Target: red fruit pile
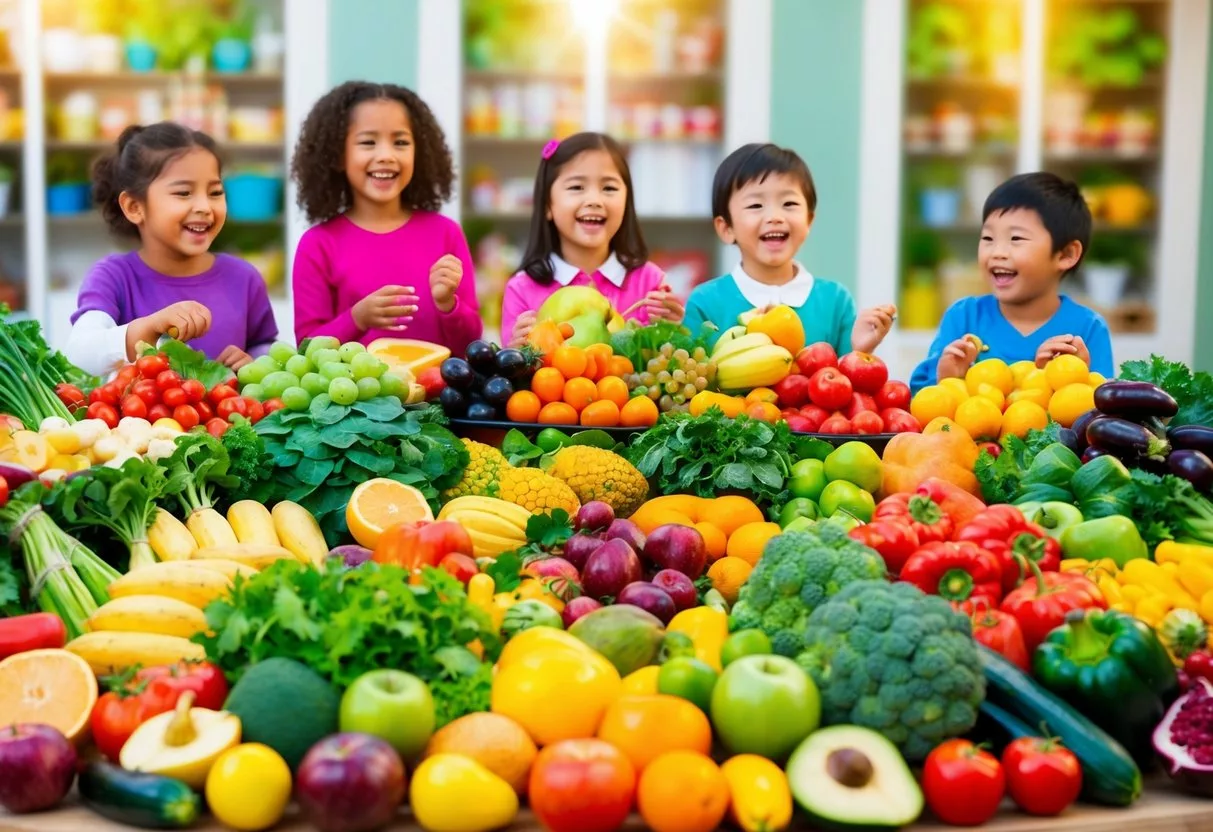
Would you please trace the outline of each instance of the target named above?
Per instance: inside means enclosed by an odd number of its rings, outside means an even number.
[[[852,352],[839,359],[833,347],[824,341],[804,347],[796,356],[797,370],[774,387],[784,419],[793,431],[832,434],[865,434],[921,432],[921,425],[909,412],[911,393],[906,383],[888,380],[888,368],[882,360],[871,354]]]

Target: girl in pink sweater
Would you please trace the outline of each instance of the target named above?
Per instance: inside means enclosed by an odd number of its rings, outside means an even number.
[[[641,233],[634,206],[630,171],[622,149],[613,139],[601,133],[585,132],[545,145],[536,179],[534,205],[527,246],[520,271],[510,278],[505,287],[501,320],[501,335],[513,345],[521,345],[536,322],[536,310],[559,288],[571,285],[595,287],[626,318],[634,318],[645,324],[658,317],[680,323],[684,313],[682,302],[669,291],[663,270],[648,260],[648,250]]]
[[[293,266],[294,331],[298,340],[322,334],[364,343],[386,336],[415,338],[445,345],[459,356],[482,332],[469,248],[459,225],[437,212],[451,194],[454,177],[452,158],[443,133],[428,106],[410,90],[395,85],[347,82],[320,98],[305,120],[292,162],[292,176],[297,183],[299,203],[315,226],[302,235]]]

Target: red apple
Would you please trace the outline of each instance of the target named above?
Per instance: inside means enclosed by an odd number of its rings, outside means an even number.
[[[918,420],[906,410],[897,408],[887,408],[881,411],[880,415],[888,432],[897,433],[921,433],[922,427]]]
[[[840,410],[850,402],[853,392],[852,382],[836,368],[827,367],[819,370],[810,378],[809,393],[812,403],[828,411]]]
[[[871,394],[878,392],[888,379],[888,370],[886,364],[873,354],[860,352],[852,352],[841,358],[838,365],[839,370],[850,380],[854,389],[859,392]]]
[[[796,412],[794,412],[789,415],[785,416],[784,420],[792,432],[811,433],[816,432],[816,427],[812,421]]]
[[[774,386],[774,391],[778,397],[778,402],[781,407],[799,407],[809,402],[809,377],[798,373],[792,373]]]
[[[854,393],[850,401],[842,411],[843,415],[852,420],[860,413],[865,412],[878,413],[878,408],[874,399],[871,395],[864,393]]]
[[[978,449],[986,451],[991,454],[994,458],[998,458],[1002,451],[1002,448],[1000,444],[996,442],[983,442],[978,444]]]
[[[817,342],[803,348],[795,357],[795,361],[800,372],[807,377],[813,376],[818,370],[828,367],[837,367],[838,357],[832,345],[827,342]]]
[[[648,536],[644,550],[645,558],[663,569],[673,569],[683,573],[693,580],[699,578],[705,569],[707,557],[706,545],[700,532],[692,527],[675,524],[666,524],[657,528]]]
[[[405,770],[399,754],[384,740],[367,734],[349,732],[332,735],[321,740],[310,749],[301,763],[296,778],[296,794],[302,814],[309,823],[324,832],[335,830],[357,832],[382,828],[394,817],[405,795]]]
[[[580,618],[595,610],[602,608],[602,602],[588,596],[583,595],[573,599],[566,604],[562,613],[562,621],[566,629],[570,627]]]
[[[678,611],[693,607],[698,605],[698,596],[693,582],[685,573],[672,569],[663,569],[653,576],[651,583],[665,591],[673,600]]]
[[[818,430],[822,424],[832,415],[831,412],[814,404],[810,404],[800,408],[800,414],[811,422],[813,427],[810,432]]]
[[[876,404],[881,411],[890,408],[897,408],[908,411],[912,398],[910,388],[903,382],[894,380],[886,382],[875,395]]]
[[[6,725],[0,729],[0,806],[15,815],[44,810],[57,805],[71,789],[76,774],[77,754],[73,745],[56,728],[41,724],[23,723]]]
[[[594,500],[586,503],[580,507],[574,518],[574,530],[580,532],[594,532],[608,528],[615,519],[614,511],[611,505],[603,501]]]
[[[847,435],[854,434],[855,432],[851,421],[841,414],[835,414],[825,421],[819,429],[819,432],[824,434]]]
[[[857,434],[878,434],[884,432],[884,424],[882,419],[878,414],[873,411],[864,411],[855,415],[851,421],[854,429]]]
[[[523,569],[523,574],[541,579],[557,596],[566,601],[573,597],[580,595],[580,588],[581,578],[578,570],[572,563],[562,557],[545,557],[532,562]]]
[[[424,388],[426,401],[436,399],[441,392],[446,386],[438,367],[429,367],[417,374],[416,381]]]
[[[564,558],[578,570],[583,569],[591,554],[603,545],[604,541],[602,537],[582,533],[573,535],[565,544],[564,551]]]

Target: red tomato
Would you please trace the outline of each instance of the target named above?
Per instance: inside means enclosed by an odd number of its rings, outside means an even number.
[[[622,826],[630,813],[636,788],[637,774],[631,761],[616,746],[599,739],[572,739],[558,742],[543,748],[532,766],[528,787],[528,797],[533,812],[544,828],[552,832],[612,832]]]
[[[147,417],[149,421],[154,423],[157,420],[163,418],[171,418],[172,412],[166,405],[159,403],[149,408]]]
[[[120,750],[138,726],[155,715],[172,710],[176,704],[177,695],[172,690],[159,690],[153,694],[147,690],[137,691],[137,686],[133,680],[125,686],[104,694],[96,702],[90,716],[92,738],[100,751],[113,762],[118,762]]]
[[[438,567],[448,572],[466,586],[470,580],[479,570],[473,558],[465,554],[459,553],[453,553],[445,556],[438,562]]]
[[[155,380],[158,387],[162,390],[166,390],[170,388],[177,388],[181,386],[182,380],[179,374],[172,370],[165,370],[157,375]]]
[[[183,661],[173,665],[155,666],[139,670],[134,677],[136,682],[148,681],[147,690],[168,689],[178,692],[193,691],[196,696],[194,706],[214,710],[221,710],[229,692],[228,684],[222,671],[214,664],[207,662],[193,662]]]
[[[1005,791],[1006,781],[1002,767],[997,758],[966,740],[953,738],[936,747],[925,759],[922,782],[925,800],[932,812],[944,822],[953,825],[982,825],[996,813]]]
[[[146,418],[149,411],[148,405],[138,395],[132,394],[128,394],[122,399],[121,406],[121,412],[124,417]]]
[[[165,356],[161,354],[145,356],[138,359],[135,365],[139,373],[143,379],[155,380],[158,375],[169,368],[169,363]]]
[[[146,405],[150,408],[161,402],[161,396],[160,391],[153,380],[144,379],[136,382],[132,388],[132,393],[142,399]]]
[[[87,398],[87,403],[90,405],[94,403],[103,401],[101,399],[103,386],[99,386],[90,391]]]
[[[908,411],[911,403],[911,391],[908,385],[903,382],[894,380],[886,382],[875,394],[875,401],[880,410],[896,408],[901,410]]]
[[[231,423],[217,417],[213,417],[205,422],[206,431],[216,438],[221,438],[224,433],[231,427]]]
[[[917,433],[921,432],[922,427],[918,420],[906,410],[897,408],[889,408],[881,411],[881,417],[884,421],[886,430],[892,433],[903,433],[908,432]]]
[[[162,390],[162,400],[164,404],[171,408],[175,408],[180,406],[189,404],[189,398],[183,389],[179,387],[170,387]]]
[[[1082,771],[1075,755],[1061,745],[1059,740],[1034,737],[1022,737],[1012,741],[1003,752],[1002,761],[1006,771],[1008,792],[1016,804],[1030,815],[1053,816],[1059,814],[1077,798],[1082,786]]]
[[[195,404],[202,401],[205,397],[206,393],[205,386],[199,381],[195,379],[186,379],[181,384],[181,388],[186,394],[191,404]]]
[[[221,399],[215,407],[215,413],[219,418],[230,419],[233,414],[237,414],[243,416],[247,416],[248,412],[248,400],[243,397],[237,396]]]
[[[175,407],[172,414],[172,418],[178,422],[184,430],[188,431],[200,423],[200,417],[197,410],[193,406],[186,404]]]
[[[451,521],[416,521],[407,523],[399,523],[389,527],[380,537],[374,548],[373,559],[381,564],[393,564],[409,569],[419,569],[424,566],[437,566],[445,556],[455,553],[472,554],[473,548],[469,534],[462,525]]]
[[[55,391],[56,395],[64,405],[68,407],[69,411],[74,413],[77,408],[85,407],[86,403],[84,395],[78,386],[65,383],[60,383],[55,386]]]
[[[205,401],[201,401],[192,405],[199,414],[201,420],[205,422],[215,417],[215,413],[213,407]]]
[[[100,387],[100,401],[108,405],[117,406],[121,398],[122,388],[118,386],[117,381],[112,381]]]
[[[225,399],[239,396],[235,387],[225,384],[221,384],[214,387],[208,394],[208,398],[212,405],[217,406],[219,402]]]
[[[883,432],[885,426],[881,417],[876,413],[869,411],[864,411],[856,414],[852,420],[852,426],[857,434],[877,434]]]
[[[139,376],[137,368],[133,365],[126,365],[117,372],[114,380],[124,391],[133,383],[138,380]]]
[[[252,425],[258,422],[265,416],[265,411],[261,402],[251,398],[245,397],[244,400],[247,406],[247,416]]]
[[[2,476],[0,476],[0,508],[7,504],[9,495],[9,487],[6,479]]]
[[[852,422],[842,415],[837,413],[832,416],[823,422],[819,428],[819,432],[825,434],[847,435],[855,432]]]
[[[284,408],[283,402],[278,398],[273,398],[263,402],[264,411],[267,416],[275,412]]]
[[[102,420],[111,429],[116,428],[119,421],[118,411],[111,405],[102,401],[90,405],[87,410],[86,414],[88,418],[93,419],[94,418]]]
[[[37,649],[62,649],[67,641],[66,627],[57,614],[41,612],[4,618],[0,618],[0,661],[12,655]]]

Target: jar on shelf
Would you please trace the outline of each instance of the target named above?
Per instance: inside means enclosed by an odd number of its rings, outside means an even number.
[[[44,69],[50,73],[67,73],[78,72],[84,69],[86,52],[81,34],[74,29],[68,28],[48,28],[43,33],[42,45]]]
[[[688,136],[695,139],[706,140],[719,138],[721,131],[721,113],[717,107],[706,105],[700,105],[690,109],[688,114],[687,129]]]
[[[124,129],[132,123],[141,123],[134,116],[134,102],[128,98],[117,98],[113,99],[107,99],[101,108],[99,116],[99,127],[100,137],[106,141],[116,141]]]
[[[113,74],[120,71],[123,61],[122,40],[115,35],[101,34],[93,34],[83,38],[85,51],[85,68],[88,72],[100,74]]]
[[[87,142],[95,140],[98,134],[99,105],[96,95],[87,91],[79,90],[68,94],[63,100],[59,109],[59,138],[66,141]]]
[[[474,136],[493,135],[496,131],[495,105],[492,91],[486,85],[470,85],[466,91],[467,100],[465,114],[465,127],[469,135]]]
[[[497,125],[496,135],[500,138],[520,138],[523,128],[523,113],[522,92],[517,84],[500,84],[495,91],[495,98],[497,118]]]
[[[935,114],[936,131],[940,147],[947,152],[963,153],[968,151],[973,145],[975,133],[975,123],[972,115],[955,104],[946,102],[938,107]]]

